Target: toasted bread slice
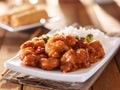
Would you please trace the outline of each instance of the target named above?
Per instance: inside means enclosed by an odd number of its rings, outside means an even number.
[[[24,13],[22,12],[27,11],[35,9],[35,7],[33,6],[28,5],[24,5],[16,8],[14,8],[10,10],[6,13],[0,16],[0,22],[6,24],[10,24],[12,14],[13,15],[17,15],[15,14]]]
[[[46,11],[42,9],[36,9],[32,10],[26,11],[23,13],[16,14],[11,16],[11,20],[10,24],[15,27],[25,25],[34,23],[39,22],[41,18],[47,19],[48,17],[48,15]]]

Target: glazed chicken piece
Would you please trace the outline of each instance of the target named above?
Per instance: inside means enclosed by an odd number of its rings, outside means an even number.
[[[33,54],[29,54],[25,56],[24,57],[22,61],[24,61],[22,63],[24,64],[22,65],[28,66],[37,67],[38,61],[36,58],[37,57]]]
[[[44,40],[40,40],[39,38],[34,38],[30,41],[27,41],[21,45],[21,51],[20,58],[23,62],[22,63],[27,66],[30,66],[37,67],[39,62],[39,59],[47,57],[47,55],[43,53],[45,53],[45,44]]]
[[[94,41],[88,44],[88,48],[89,56],[89,62],[92,63],[97,62],[99,58],[100,59],[103,58],[105,54],[104,50],[100,42],[101,41],[95,40],[97,41]]]
[[[27,51],[31,51],[36,53],[37,54],[44,53],[45,51],[45,44],[44,40],[39,39],[39,38],[36,37],[34,38],[30,41],[26,41],[26,42],[22,44],[20,48],[21,48],[22,52]],[[27,49],[27,50],[26,51],[26,49]]]
[[[35,37],[31,40],[27,41],[22,44],[20,48],[23,50],[24,49],[28,47],[32,47],[33,49],[37,49],[39,47],[45,47],[45,43],[44,40],[37,38],[39,37]]]
[[[69,35],[68,35],[64,38],[66,38],[65,41],[66,45],[70,46],[68,47],[73,47],[76,43],[78,40],[74,38],[76,37]]]
[[[32,47],[34,47],[34,43],[31,41],[27,41],[23,43],[20,47],[22,50],[28,47],[34,48]]]
[[[84,67],[85,68],[90,66],[90,64],[88,60],[89,58],[88,52],[84,49],[79,49],[76,51],[72,49],[71,49],[65,53],[61,59],[61,71],[66,72],[74,71]]]
[[[54,37],[53,42],[60,40],[64,42],[67,46],[71,47],[75,45],[77,41],[77,39],[75,39],[75,37],[71,35],[65,35],[63,32],[61,35],[57,34],[56,33],[53,37],[53,39]]]
[[[69,50],[65,53],[61,59],[61,64],[60,68],[62,72],[66,73],[67,72],[74,71],[78,69],[77,61],[76,52],[72,49]]]
[[[45,49],[45,50],[48,55],[48,56],[56,58],[61,57],[61,54],[69,49],[69,48],[64,42],[64,41],[60,40],[65,38],[61,38],[59,35],[59,37],[55,35],[56,36],[51,37],[46,44]]]
[[[26,66],[38,67],[39,65],[39,60],[42,58],[46,58],[48,56],[44,54],[37,54],[29,50],[26,50],[20,54],[20,59],[22,60],[22,64]]]
[[[46,46],[45,50],[50,57],[58,58],[62,56],[63,55],[65,51],[69,50],[71,47],[71,46],[75,45],[76,41],[76,40],[73,36],[69,36],[68,34],[68,36],[60,35],[57,34],[55,35],[49,39],[46,45]]]
[[[34,53],[34,49],[32,47],[28,47],[24,49],[23,49],[20,54],[20,58],[23,62],[23,60],[26,55],[33,54]]]
[[[79,66],[79,68],[83,68],[81,67],[86,68],[90,66],[89,60],[88,62],[89,58],[89,54],[87,50],[85,49],[80,49],[82,48],[78,49],[77,48],[76,54],[77,58],[77,62]]]
[[[63,42],[64,41],[59,40],[55,42],[48,41],[48,44],[47,42],[45,50],[50,57],[52,57],[56,58],[61,57],[62,54],[70,48]]]
[[[42,69],[47,70],[51,70],[56,68],[59,67],[60,63],[60,60],[55,58],[41,58],[39,61],[39,67]]]

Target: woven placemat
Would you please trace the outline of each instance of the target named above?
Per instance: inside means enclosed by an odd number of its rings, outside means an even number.
[[[39,78],[32,76],[21,73],[11,70],[7,69],[3,75],[2,73],[2,79],[11,81],[12,82],[21,84],[26,85],[35,86],[33,87],[38,87],[49,90],[54,90],[52,89],[57,90],[74,90],[72,89],[77,90],[79,90],[81,87],[81,90],[82,90],[83,84],[84,83],[77,83],[79,82],[74,83],[73,81],[73,83],[69,82],[57,81],[55,81],[44,79]]]

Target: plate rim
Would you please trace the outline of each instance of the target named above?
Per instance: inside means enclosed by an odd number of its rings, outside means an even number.
[[[33,28],[40,26],[43,26],[44,24],[51,23],[61,20],[61,17],[57,16],[52,16],[54,17],[48,17],[48,18],[45,22],[41,23],[40,21],[38,22],[26,25],[19,26],[17,27],[13,27],[11,26],[0,22],[0,28],[2,28],[8,31],[13,32],[22,31]],[[40,18],[43,19],[45,18]]]
[[[11,26],[6,24],[0,23],[0,27],[8,31],[13,32],[21,31],[26,30],[32,28],[39,27],[37,26],[42,26],[43,24],[39,22],[36,23],[27,25],[17,27],[13,27]]]

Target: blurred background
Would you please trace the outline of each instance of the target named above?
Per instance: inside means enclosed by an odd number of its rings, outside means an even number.
[[[105,11],[106,9],[106,8],[111,6],[112,7],[113,7],[113,1],[114,3],[114,7],[116,3],[119,7],[120,1],[120,0],[0,0],[0,8],[2,8],[2,10],[0,10],[0,14],[2,14],[6,12],[12,8],[15,8],[19,6],[28,4],[30,5],[34,5],[45,6],[46,9],[49,15],[49,17],[59,16],[63,18],[65,17],[71,19],[68,17],[75,18],[80,18],[80,20],[76,22],[80,23],[82,21],[85,23],[88,23],[83,21],[85,20],[82,20],[83,18],[85,19],[87,18],[85,13],[87,13],[89,16],[89,11],[87,7],[89,7],[90,10],[91,6],[90,8],[89,6],[94,4],[95,6],[95,2],[96,3],[102,6],[102,9],[103,7]],[[70,5],[60,4],[61,3],[71,3],[71,5],[69,4]],[[107,13],[108,11],[112,11],[112,8],[109,8],[107,9]],[[75,11],[71,7],[76,8]],[[78,17],[76,13],[80,13],[79,14]],[[88,19],[92,18],[91,17],[90,15]],[[69,12],[70,8],[71,8],[71,12]],[[67,24],[71,25],[69,24],[73,23],[75,22],[73,22]],[[63,14],[65,13],[68,15]],[[118,14],[120,13],[118,12],[117,12]],[[117,5],[116,7],[118,8]],[[77,11],[78,9],[78,12],[76,12]]]
[[[41,8],[42,7],[47,12],[48,16],[47,20],[49,20],[49,22],[45,23],[41,26],[36,27],[34,28],[24,29],[21,31],[15,31],[11,32],[6,29],[1,27],[1,21],[0,24],[0,70],[1,74],[4,69],[5,69],[3,65],[4,65],[4,62],[10,58],[11,58],[16,55],[20,49],[20,45],[24,42],[36,36],[39,36],[52,30],[61,29],[67,26],[73,25],[71,26],[77,27],[81,26],[89,28],[93,27],[99,29],[108,35],[120,37],[120,0],[0,0],[0,18],[3,14],[4,17],[8,16],[12,14],[10,12],[14,10],[15,8],[17,12],[22,8],[20,7],[29,5],[33,7],[33,6],[37,6],[37,8]],[[93,78],[85,87],[85,89],[87,85],[89,88],[92,84],[92,89],[89,90],[120,90],[120,72],[119,74],[120,68],[120,60],[119,58],[120,52],[118,52],[118,59],[114,60],[109,64],[107,68],[103,73],[100,78],[99,78],[98,77],[101,73],[103,70],[97,73],[97,77],[96,74],[94,77],[99,80],[94,81],[96,80]],[[4,81],[0,81],[0,89],[3,90],[10,90],[9,86],[12,86],[11,84],[9,85],[5,82]],[[23,20],[16,18],[17,21],[21,20],[20,23],[25,21],[28,18],[29,21],[33,20],[33,18],[28,9],[26,14],[30,14],[31,17],[24,17],[26,18],[22,17]],[[25,86],[21,86],[26,90],[37,90],[35,89],[31,89],[31,87]],[[20,85],[18,86],[12,85],[16,87],[10,87],[15,89],[12,90],[17,90]],[[34,15],[34,19],[39,16]],[[23,15],[26,13],[21,14]],[[3,17],[2,20],[4,20]],[[39,23],[39,18],[38,21]]]

